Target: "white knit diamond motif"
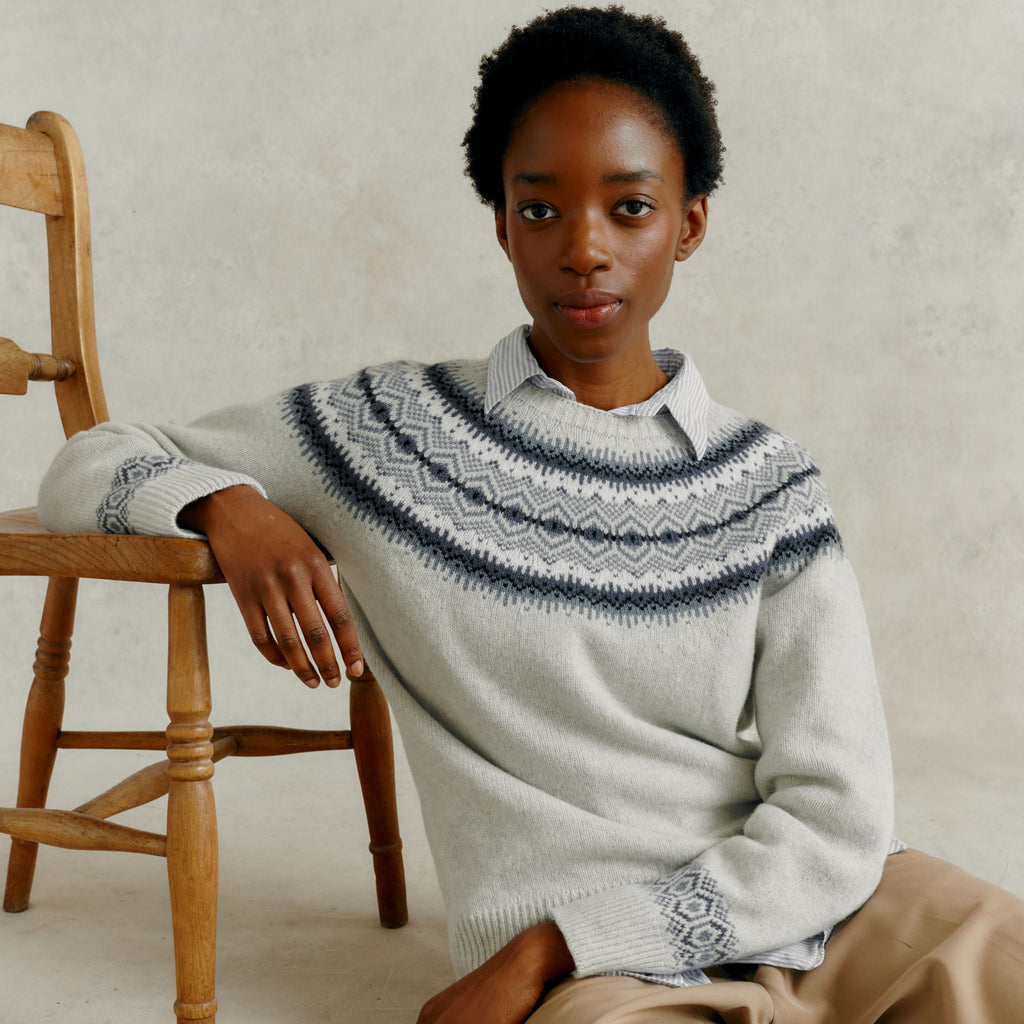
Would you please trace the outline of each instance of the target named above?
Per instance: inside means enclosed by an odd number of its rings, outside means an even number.
[[[681,962],[697,967],[727,961],[736,947],[735,932],[728,915],[724,900],[711,874],[704,867],[687,865],[652,886],[655,901],[666,923],[671,943]]]

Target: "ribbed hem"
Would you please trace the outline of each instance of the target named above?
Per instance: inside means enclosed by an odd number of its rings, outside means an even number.
[[[449,937],[452,961],[459,976],[467,973],[493,955],[522,931],[540,922],[554,920],[563,934],[576,963],[575,975],[579,977],[619,971],[627,964],[633,969],[658,974],[669,974],[677,971],[663,917],[651,900],[649,891],[645,886],[633,884],[616,887],[576,898],[569,894],[570,902],[560,903],[550,898],[536,897],[525,899],[512,906],[501,906],[470,916],[452,915]]]
[[[461,917],[453,916],[449,931],[450,950],[455,970],[460,976],[467,973],[493,955],[517,935],[533,925],[552,919],[552,905],[550,899],[536,897],[522,901],[512,906],[497,907],[487,912]]]

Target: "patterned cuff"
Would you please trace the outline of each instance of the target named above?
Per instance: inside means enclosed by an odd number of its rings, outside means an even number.
[[[240,484],[250,485],[265,496],[263,489],[255,480],[242,474],[220,470],[178,456],[162,455],[146,455],[127,458],[115,471],[110,488],[96,512],[97,527],[103,533],[134,534],[195,538],[202,535],[180,528],[177,517],[185,506],[216,491]]]
[[[575,959],[577,976],[627,971],[654,974],[670,974],[728,961],[738,945],[721,893],[710,873],[702,866],[688,865],[654,883],[624,886],[598,893],[556,908],[553,915]]]

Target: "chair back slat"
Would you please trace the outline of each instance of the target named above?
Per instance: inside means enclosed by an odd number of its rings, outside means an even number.
[[[60,367],[73,367],[73,374],[57,373],[54,388],[66,437],[108,419],[97,355],[94,318],[90,228],[86,179],[81,150],[73,129],[61,115],[41,111],[30,118],[26,130],[0,124],[0,203],[45,214],[49,269],[51,356]],[[45,379],[51,375],[34,373],[31,379]]]
[[[25,129],[0,124],[0,204],[54,216],[62,216],[63,210],[59,178],[53,144],[46,135]]]

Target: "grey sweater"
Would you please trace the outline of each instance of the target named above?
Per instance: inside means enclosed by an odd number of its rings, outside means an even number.
[[[182,506],[227,485],[250,482],[305,526],[336,558],[368,661],[387,691],[415,777],[447,907],[454,966],[466,973],[530,924],[553,918],[565,935],[580,975],[620,971],[682,984],[702,966],[745,959],[819,934],[860,906],[876,886],[891,837],[892,798],[888,747],[861,602],[816,468],[803,448],[759,423],[711,402],[708,451],[698,459],[671,417],[615,416],[524,384],[484,415],[485,362],[393,364],[217,413],[186,427],[149,428],[107,424],[71,439],[42,484],[40,515],[50,529],[189,535],[176,524]]]

